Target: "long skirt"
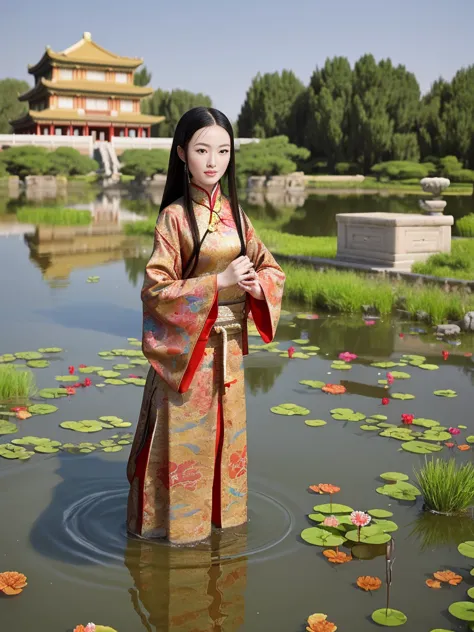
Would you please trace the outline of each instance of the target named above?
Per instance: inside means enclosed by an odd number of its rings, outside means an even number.
[[[147,379],[136,432],[127,468],[127,474],[130,485],[127,516],[128,532],[143,538],[166,537],[171,542],[177,544],[193,543],[207,538],[211,533],[211,525],[224,528],[234,527],[247,522],[247,455],[245,391],[241,332],[228,333],[225,356],[223,355],[224,337],[213,329],[201,360],[188,391],[182,394],[174,392],[151,367]],[[225,383],[223,372],[223,361],[226,355]]]

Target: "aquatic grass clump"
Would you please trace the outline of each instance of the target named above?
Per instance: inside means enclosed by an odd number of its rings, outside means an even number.
[[[430,461],[426,461],[424,465],[419,471],[415,471],[415,476],[423,495],[425,506],[432,511],[448,515],[460,513],[470,507],[474,502],[474,465],[470,462],[458,465],[455,459],[446,460],[440,459],[433,459]]]
[[[0,365],[0,401],[13,401],[29,399],[36,391],[36,385],[35,378],[32,372],[14,365]]]
[[[431,322],[437,324],[445,322],[449,320],[459,320],[463,318],[466,313],[474,308],[474,296],[470,293],[461,291],[453,292],[446,292],[442,287],[435,285],[431,285],[415,286],[406,284],[399,293],[404,299],[404,308],[414,317],[419,311],[423,311],[429,314]]]
[[[459,235],[463,237],[474,237],[474,213],[472,213],[463,217],[456,221],[455,227]]]
[[[153,216],[143,220],[138,220],[132,223],[126,223],[124,226],[124,230],[125,234],[130,235],[134,235],[149,236],[153,237],[155,233],[155,229],[157,218]]]
[[[90,211],[84,210],[78,210],[61,207],[48,207],[38,208],[22,207],[17,210],[16,216],[19,222],[35,224],[68,226],[81,225],[87,225],[91,223],[91,215]]]

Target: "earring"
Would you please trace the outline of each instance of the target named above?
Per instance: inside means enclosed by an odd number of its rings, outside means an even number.
[[[185,176],[188,182],[190,180],[189,175],[188,167],[186,161],[184,164],[184,168]]]

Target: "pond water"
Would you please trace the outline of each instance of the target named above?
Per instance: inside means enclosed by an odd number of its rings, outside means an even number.
[[[308,517],[314,506],[330,500],[309,491],[307,486],[327,482],[342,488],[333,501],[361,510],[388,509],[399,528],[392,534],[396,545],[390,605],[409,617],[403,629],[411,632],[441,628],[464,631],[467,626],[446,612],[450,603],[468,600],[470,560],[458,554],[457,543],[474,539],[472,519],[446,518],[422,512],[422,501],[400,501],[377,493],[383,471],[403,472],[413,480],[413,469],[423,463],[424,457],[401,449],[402,442],[360,429],[365,424],[333,419],[332,408],[350,408],[365,415],[386,414],[389,423],[399,425],[402,412],[439,421],[443,426],[466,425],[457,440],[460,445],[474,432],[472,411],[474,371],[472,338],[460,338],[461,344],[447,345],[410,323],[386,319],[368,322],[319,314],[319,318],[300,318],[304,307],[286,303],[276,340],[283,355],[257,348],[245,359],[249,442],[249,524],[244,528],[214,533],[211,541],[185,550],[126,538],[125,516],[128,485],[124,474],[129,445],[116,452],[36,453],[26,461],[0,459],[1,520],[0,525],[0,571],[15,570],[28,576],[28,585],[20,596],[0,598],[1,628],[29,632],[65,632],[90,621],[112,626],[120,632],[161,631],[244,631],[269,630],[303,632],[308,615],[321,611],[342,630],[370,631],[378,626],[369,619],[372,612],[385,606],[385,587],[369,594],[354,585],[360,575],[385,577],[384,549],[373,549],[374,559],[333,566],[322,556],[322,548],[302,541],[301,532],[314,524]],[[81,364],[106,367],[136,359],[118,356],[113,363],[97,353],[115,349],[138,350],[127,338],[141,338],[140,285],[151,242],[109,235],[87,237],[74,230],[0,237],[0,355],[55,346],[64,351],[43,355],[51,361],[49,367],[33,369],[39,389],[62,385],[54,378]],[[2,416],[18,425],[17,433],[0,436],[0,444],[26,436],[44,437],[64,443],[98,442],[134,431],[143,388],[132,384],[95,386],[105,381],[95,373],[88,375],[93,385],[56,400],[35,398],[34,403],[54,404],[59,410],[23,420]],[[390,390],[379,384],[388,369],[370,364],[386,361],[399,362],[403,354],[418,354],[440,367],[432,371],[409,365],[392,369],[410,373],[410,379],[396,379]],[[95,420],[103,416],[117,416],[132,423],[131,427],[106,429],[84,435],[58,426],[63,421]],[[462,584],[431,591],[424,583],[435,571],[447,569],[463,575]],[[346,393],[337,397],[300,383],[304,379],[345,385]],[[289,402],[310,410],[304,415],[286,416],[273,413],[270,408]],[[350,370],[332,369],[332,362],[345,350],[357,355]],[[310,345],[320,347],[316,356],[288,358],[290,345],[300,352]],[[121,377],[146,375],[147,366],[119,370]],[[414,395],[416,399],[380,401],[396,392]],[[459,463],[472,459],[472,451],[452,450]],[[434,390],[454,389],[458,397],[436,397]],[[324,419],[324,427],[306,426],[307,419]],[[97,283],[86,283],[90,276],[100,277]],[[258,346],[262,341],[252,336],[250,342]],[[443,361],[442,350],[449,350],[449,358]],[[444,446],[439,456],[450,456]]]

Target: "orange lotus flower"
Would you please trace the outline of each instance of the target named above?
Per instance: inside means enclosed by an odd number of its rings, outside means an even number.
[[[467,444],[462,444],[457,446],[458,450],[462,451],[466,451],[471,449],[471,447]]]
[[[331,484],[319,484],[319,487],[320,493],[325,493],[332,494],[340,492],[340,488]]]
[[[342,385],[331,384],[329,383],[320,389],[324,392],[335,395],[342,394],[346,392],[346,388]]]
[[[23,410],[21,410],[16,413],[16,418],[20,420],[23,420],[28,418],[32,416],[32,414],[27,411]]]
[[[321,494],[324,493],[320,490],[320,486],[318,485],[311,485],[310,487],[309,485],[309,490],[313,491],[312,492]]]
[[[440,581],[432,579],[427,579],[425,583],[426,583],[427,586],[433,589],[439,589],[441,588],[441,584]]]
[[[27,584],[27,579],[25,575],[14,571],[8,571],[6,572],[0,573],[0,591],[7,595],[15,595],[21,593],[23,589]]]
[[[367,576],[360,576],[357,580],[358,587],[366,591],[372,591],[377,590],[381,587],[382,583],[381,579],[377,577]]]
[[[334,623],[327,621],[327,615],[318,613],[310,616],[307,621],[308,625],[306,628],[307,632],[334,632],[337,630],[337,626]]]
[[[454,572],[447,570],[449,571],[439,571],[434,573],[434,578],[442,582],[450,583],[448,584],[452,585],[457,585],[462,582],[462,576],[458,575]]]
[[[327,549],[323,551],[323,555],[327,558],[329,562],[336,564],[343,564],[352,561],[352,556],[347,554],[343,552],[337,551],[337,552],[332,549]]]

